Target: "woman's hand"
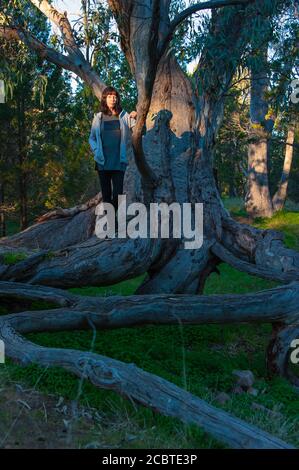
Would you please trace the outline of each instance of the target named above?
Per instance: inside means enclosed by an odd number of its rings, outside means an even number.
[[[136,119],[137,117],[137,112],[136,111],[132,111],[129,116],[130,116],[130,118]]]

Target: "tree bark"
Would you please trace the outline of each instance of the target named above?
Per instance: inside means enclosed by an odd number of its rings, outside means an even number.
[[[45,251],[40,250],[22,261],[12,265],[5,264],[5,259],[0,256],[0,275],[2,280],[26,281],[31,284],[49,285],[65,288],[93,285],[98,286],[109,285],[133,278],[146,272],[159,257],[163,249],[163,241],[159,239],[122,239],[118,238],[105,240],[93,236],[84,242],[76,244],[66,248],[54,251]]]
[[[186,423],[197,425],[217,439],[233,448],[268,449],[290,449],[294,447],[275,437],[231,415],[208,404],[190,393],[163,379],[140,369],[134,364],[128,364],[93,353],[64,349],[45,348],[34,344],[24,339],[15,331],[13,317],[10,321],[0,320],[0,336],[5,342],[7,351],[10,357],[21,364],[26,365],[32,363],[37,363],[44,366],[60,366],[78,376],[89,380],[97,387],[115,391],[131,401],[138,403],[164,415],[177,418]],[[17,323],[19,330],[22,330],[22,316],[18,314]]]
[[[215,140],[222,118],[224,97],[235,69],[236,58],[245,45],[242,33],[247,17],[235,9],[228,20],[222,20],[222,15],[215,14],[211,31],[215,41],[212,55],[210,50],[203,51],[195,80],[203,91],[199,97],[194,93],[190,82],[178,65],[171,53],[166,51],[159,64],[146,124],[147,132],[143,139],[143,149],[146,160],[161,183],[154,189],[152,202],[202,202],[204,206],[204,224],[206,241],[202,247],[203,255],[194,257],[199,261],[198,278],[195,267],[186,269],[183,274],[187,278],[172,282],[171,266],[182,265],[182,258],[188,264],[192,258],[186,253],[182,254],[182,245],[170,242],[159,263],[147,264],[149,276],[143,287],[148,292],[155,291],[172,292],[182,292],[182,286],[194,293],[203,288],[202,281],[215,259],[215,253],[206,247],[219,243],[232,255],[244,262],[239,269],[252,271],[259,275],[287,282],[298,278],[298,254],[284,248],[281,240],[265,231],[252,230],[232,222],[223,206],[213,177],[213,155]],[[46,220],[15,236],[1,241],[2,246],[35,248],[60,250],[88,240],[94,232],[94,204],[86,210],[70,212],[63,210],[60,215],[70,214],[66,217]],[[144,199],[140,175],[131,152],[128,171],[126,172],[125,187],[128,203]],[[23,279],[36,281],[38,257],[32,263],[34,270],[28,269]],[[11,274],[22,281],[21,269],[15,266],[4,270],[7,280]],[[71,256],[64,272],[76,282],[77,277]],[[42,276],[44,283],[48,278],[52,285],[59,285],[63,276],[60,269],[56,281],[53,269],[50,277]],[[123,22],[120,28],[124,47],[129,47],[127,32],[130,26]],[[129,3],[117,2],[119,9],[123,8],[124,17],[129,18]],[[89,275],[88,279],[98,285],[102,278]],[[49,261],[40,256],[42,272]],[[133,70],[134,64],[129,51],[127,56]],[[139,50],[139,65],[142,69],[143,57]],[[228,48],[231,52],[231,63],[225,55]],[[271,266],[275,249],[279,255],[275,257],[275,265]],[[150,59],[146,51],[144,65]],[[224,33],[227,43],[221,42]],[[139,81],[145,78],[140,71]],[[235,265],[235,260],[230,256],[231,263]],[[100,250],[106,245],[99,243]],[[271,257],[265,250],[270,248]],[[117,273],[115,279],[122,278]],[[138,21],[131,17],[130,22]],[[224,259],[229,260],[226,252]],[[31,266],[29,259],[25,262]],[[161,283],[159,277],[161,271]]]
[[[38,217],[36,223],[25,230],[12,236],[0,238],[0,248],[8,247],[12,249],[21,250],[26,249],[31,250],[56,250],[65,248],[87,240],[94,234],[95,224],[95,209],[102,199],[101,192],[87,202],[71,208],[63,208],[59,207]]]

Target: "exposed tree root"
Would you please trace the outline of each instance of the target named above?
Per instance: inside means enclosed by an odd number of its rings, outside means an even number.
[[[184,294],[188,293],[193,294],[197,293],[200,279],[200,274],[208,264],[211,257],[210,250],[211,242],[205,240],[201,249],[187,250],[181,245],[165,263],[155,272],[151,272],[149,279],[144,282],[137,290],[137,294],[165,293]]]

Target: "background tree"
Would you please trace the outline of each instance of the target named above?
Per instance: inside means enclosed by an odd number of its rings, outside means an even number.
[[[258,49],[256,54],[251,57],[251,96],[250,107],[251,129],[250,142],[248,150],[248,186],[245,203],[246,210],[250,216],[271,217],[275,211],[282,209],[286,198],[287,182],[290,173],[292,153],[290,149],[294,142],[294,132],[285,131],[285,140],[287,149],[278,190],[272,198],[269,185],[271,160],[271,141],[275,134],[274,126],[276,121],[282,113],[286,115],[286,107],[290,109],[292,105],[288,91],[291,82],[296,74],[297,49],[296,38],[298,31],[298,25],[293,21],[286,23],[283,17],[273,19],[272,23],[265,21],[265,45]],[[252,46],[255,50],[258,45],[255,40]],[[267,58],[272,55],[271,63]],[[270,89],[270,80],[272,80],[272,86]],[[287,11],[288,19],[291,15]],[[277,35],[279,31],[284,34]],[[268,48],[271,43],[271,50]]]

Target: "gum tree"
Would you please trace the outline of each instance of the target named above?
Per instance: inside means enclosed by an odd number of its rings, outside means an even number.
[[[184,249],[183,240],[157,238],[100,240],[94,235],[96,207],[102,198],[100,194],[83,204],[70,209],[58,209],[40,217],[38,223],[17,235],[0,240],[2,254],[0,296],[8,305],[16,298],[26,306],[33,300],[42,298],[52,302],[56,309],[37,312],[26,312],[0,318],[0,335],[5,341],[8,355],[24,364],[34,361],[46,365],[60,365],[80,376],[88,377],[95,385],[114,390],[152,409],[199,425],[233,447],[288,447],[284,443],[212,407],[170,383],[142,371],[133,364],[126,364],[94,354],[40,347],[21,338],[18,334],[33,331],[90,328],[90,324],[106,328],[153,323],[169,324],[180,319],[183,323],[268,321],[274,324],[274,335],[269,349],[268,364],[272,372],[287,373],[286,343],[297,335],[297,311],[299,288],[299,254],[284,247],[282,235],[272,231],[260,230],[235,222],[224,208],[214,180],[213,167],[213,152],[222,118],[225,98],[241,58],[261,16],[270,16],[290,3],[281,1],[215,0],[195,4],[169,18],[170,0],[109,0],[108,4],[116,21],[121,39],[121,46],[136,82],[138,94],[137,121],[132,137],[132,153],[125,183],[128,202],[140,201],[148,206],[150,202],[200,202],[204,204],[204,243],[197,251]],[[30,1],[61,30],[65,52],[60,52],[37,40],[33,33],[5,18],[0,30],[0,34],[8,40],[21,40],[41,57],[73,72],[87,84],[98,99],[105,86],[80,49],[66,14],[60,13],[45,0]],[[199,296],[209,275],[221,261],[245,272],[291,285],[249,296]],[[203,42],[193,84],[180,67],[170,47],[171,40],[178,26],[191,15],[205,9],[211,9],[210,29]],[[73,286],[113,284],[147,272],[147,277],[134,296],[103,299],[78,298],[62,290]],[[28,254],[26,259],[9,266],[5,264],[5,252],[20,249]],[[142,136],[145,123],[147,132]]]
[[[295,139],[296,107],[291,98],[291,84],[296,75],[298,59],[298,46],[296,38],[298,34],[298,23],[289,18],[289,11],[286,19],[279,17],[272,24],[265,20],[264,29],[264,45],[259,47],[256,37],[257,44],[253,42],[252,47],[256,52],[252,54],[250,70],[250,126],[248,152],[247,192],[245,200],[245,205],[248,215],[255,217],[270,217],[277,211],[282,209],[286,199],[288,183],[291,169]],[[279,121],[287,121],[285,145],[285,156],[281,176],[277,190],[272,197],[269,184],[271,160],[271,144],[281,144],[274,135],[278,133],[276,128]],[[270,53],[273,56],[270,63],[269,57]]]

